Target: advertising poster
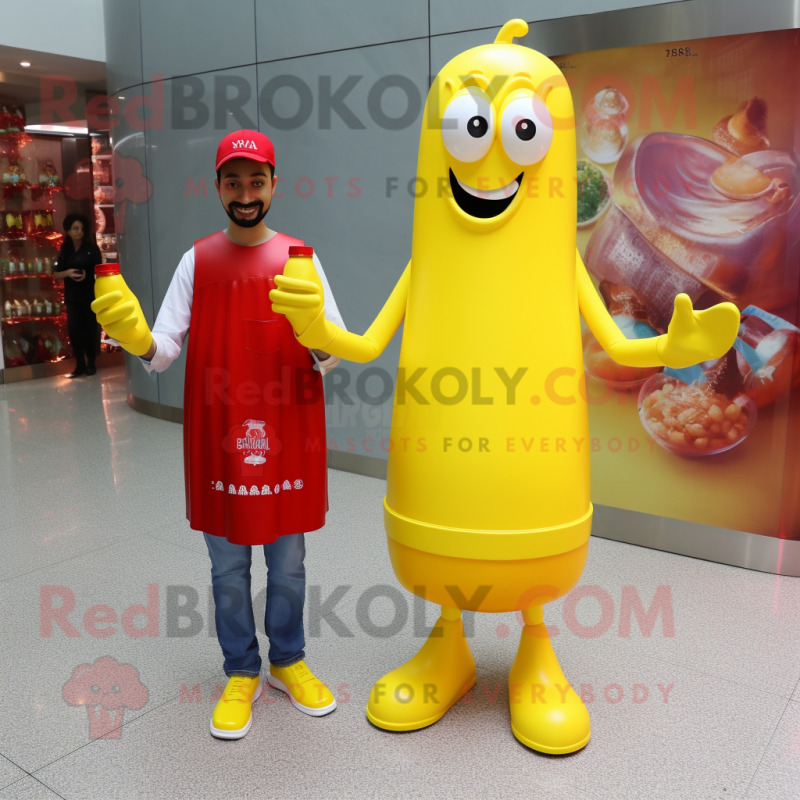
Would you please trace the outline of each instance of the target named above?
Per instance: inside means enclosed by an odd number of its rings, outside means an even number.
[[[586,329],[583,337],[585,366],[589,375],[593,501],[606,505],[773,537],[800,539],[797,505],[800,365],[800,320],[798,316],[798,279],[800,275],[800,96],[800,42],[797,31],[779,31],[566,55],[554,58],[571,86],[576,112],[579,195],[578,246],[594,283],[621,329],[631,339],[666,333],[676,294],[684,291],[701,310],[723,300],[735,302],[743,316],[736,344],[722,359],[685,370],[624,368],[612,363]]]

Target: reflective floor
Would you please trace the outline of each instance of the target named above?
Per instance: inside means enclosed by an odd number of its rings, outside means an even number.
[[[209,621],[209,561],[201,535],[190,530],[184,518],[181,426],[136,414],[127,405],[124,372],[118,368],[78,381],[56,378],[0,387],[0,606],[2,613],[0,720],[0,798],[266,798],[389,797],[682,798],[798,798],[800,785],[800,579],[780,578],[593,538],[586,572],[571,598],[545,608],[565,674],[589,703],[594,735],[584,751],[567,757],[541,756],[516,743],[509,726],[507,677],[519,641],[520,622],[512,615],[470,615],[478,685],[437,724],[420,732],[392,734],[371,727],[363,712],[372,683],[416,652],[437,612],[400,588],[389,565],[382,523],[383,481],[331,471],[329,525],[308,537],[306,623],[308,663],[340,700],[338,710],[324,718],[305,717],[269,686],[256,704],[251,732],[237,743],[214,740],[207,730],[218,684],[224,684],[219,648]],[[74,688],[105,656],[115,660],[119,684],[102,706],[81,706]],[[254,585],[264,587],[264,560],[255,558]]]

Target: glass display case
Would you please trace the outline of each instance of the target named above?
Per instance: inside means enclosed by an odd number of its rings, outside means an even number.
[[[2,360],[0,364],[5,369],[58,362],[71,357],[63,298],[63,285],[51,276],[63,237],[60,231],[66,210],[63,188],[61,137],[24,133],[24,117],[20,108],[3,104],[0,108],[0,172],[2,176],[2,198],[0,208],[0,330],[2,336]]]
[[[110,143],[108,131],[99,131],[90,133],[91,143],[92,180],[97,243],[103,255],[103,263],[118,262],[114,212],[113,152]]]
[[[90,131],[91,153],[92,185],[94,208],[94,222],[97,243],[102,253],[103,263],[112,263],[118,261],[114,206],[113,150],[110,141],[109,131]],[[106,332],[101,329],[101,352],[121,352],[120,348],[109,344]]]
[[[90,131],[89,136],[27,133],[22,108],[0,98],[0,174],[3,178],[0,210],[0,383],[69,372],[73,354],[69,343],[63,282],[52,277],[63,240],[63,221],[68,213],[79,212],[89,219],[104,261],[118,261],[114,209],[113,155],[107,131]],[[107,366],[124,362],[121,349],[108,343],[106,334],[101,329],[98,365]]]

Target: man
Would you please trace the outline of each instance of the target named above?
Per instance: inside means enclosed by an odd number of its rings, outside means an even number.
[[[120,292],[110,292],[94,301],[100,323],[128,350],[141,356],[148,370],[164,371],[177,357],[189,331],[184,404],[184,449],[187,513],[191,528],[203,532],[210,556],[217,634],[224,656],[224,668],[229,681],[213,713],[210,732],[218,738],[235,739],[245,736],[252,722],[251,704],[261,695],[261,665],[250,591],[251,546],[263,545],[268,571],[265,628],[270,641],[268,683],[286,693],[296,708],[315,717],[332,712],[337,704],[328,688],[314,676],[304,662],[303,606],[305,594],[304,533],[323,527],[327,508],[327,477],[324,410],[321,376],[339,360],[315,350],[321,371],[314,371],[312,355],[298,343],[286,318],[272,312],[269,294],[288,257],[290,247],[304,243],[268,228],[264,222],[277,184],[273,143],[263,133],[242,129],[223,138],[217,152],[215,185],[230,223],[226,229],[200,240],[183,256],[168,290],[151,335],[134,334],[134,325],[144,320],[135,297],[127,303]],[[331,321],[344,327],[317,255],[313,262],[321,279]]]

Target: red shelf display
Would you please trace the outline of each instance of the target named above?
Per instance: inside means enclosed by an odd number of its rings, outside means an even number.
[[[0,369],[37,367],[32,374],[30,368],[5,376],[7,381],[48,373],[46,365],[73,357],[68,337],[63,283],[52,276],[64,236],[62,228],[66,214],[78,210],[89,217],[104,262],[118,261],[114,206],[114,157],[108,131],[91,131],[87,140],[77,147],[89,157],[79,155],[75,161],[75,147],[63,149],[61,136],[46,134],[29,134],[24,131],[24,116],[19,106],[0,103],[0,278],[0,341]],[[100,353],[120,350],[108,343],[103,332],[100,341]]]
[[[102,254],[103,263],[115,262],[119,260],[117,246],[116,223],[114,213],[114,194],[113,153],[108,131],[92,131],[90,135],[92,158],[92,180],[94,207],[94,220],[96,228],[96,240]],[[117,351],[121,349],[107,343],[105,331],[101,332],[101,351]]]
[[[0,365],[5,368],[24,367],[63,360],[72,356],[68,336],[62,284],[52,276],[63,239],[61,228],[67,209],[67,200],[61,186],[63,177],[62,140],[57,136],[27,134],[20,130],[10,130],[6,123],[0,134],[0,178],[3,190],[0,199],[0,335],[2,339],[2,357]],[[2,118],[9,124],[14,114],[10,112]],[[15,123],[16,127],[24,127],[24,119]]]
[[[52,315],[30,316],[6,318],[2,321],[9,324],[13,324],[36,321],[47,321],[62,320],[66,321],[66,313],[62,313],[58,315]]]

